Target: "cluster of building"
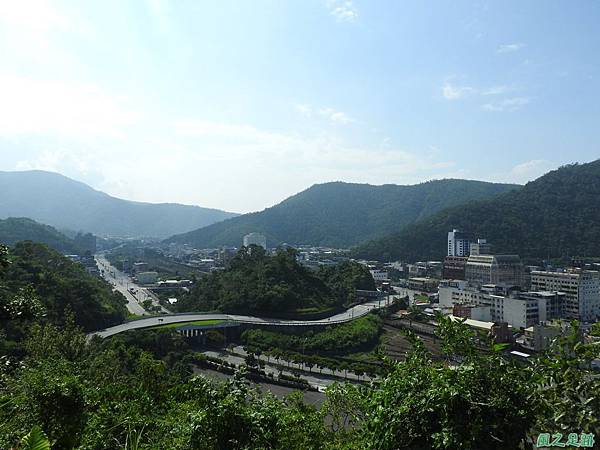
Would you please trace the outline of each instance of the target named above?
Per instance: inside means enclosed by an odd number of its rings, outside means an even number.
[[[576,319],[582,322],[591,322],[600,319],[600,271],[576,267],[565,269],[544,270],[538,267],[524,266],[519,256],[512,254],[493,254],[491,245],[483,238],[473,242],[457,229],[448,233],[448,254],[442,265],[442,280],[439,285],[439,307],[443,313],[484,322],[504,323],[530,337],[532,341],[540,340],[539,335],[541,328],[558,319]]]

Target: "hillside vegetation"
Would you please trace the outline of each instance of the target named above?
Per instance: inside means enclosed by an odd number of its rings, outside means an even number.
[[[279,204],[260,212],[243,215],[187,233],[169,238],[167,242],[187,243],[198,248],[211,248],[223,245],[240,246],[244,235],[251,232],[260,232],[266,235],[269,246],[276,246],[282,243],[319,245],[337,247],[346,247],[396,231],[407,225],[450,206],[462,204],[468,201],[492,197],[516,188],[516,185],[498,184],[464,180],[438,180],[411,186],[388,185],[378,186],[337,182],[316,185],[285,200]]]
[[[13,217],[27,217],[60,229],[89,232],[103,236],[138,237],[152,237],[163,238],[205,226],[236,215],[225,211],[171,203],[155,204],[129,201],[116,198],[96,190],[85,184],[68,178],[56,173],[40,171],[25,171],[23,172],[0,172],[0,218]]]
[[[0,268],[0,322],[6,341],[0,340],[0,354],[20,351],[16,343],[29,333],[30,326],[34,323],[50,323],[61,325],[65,323],[66,316],[71,314],[75,324],[86,330],[96,330],[122,322],[126,316],[125,300],[119,293],[113,293],[111,286],[105,282],[87,273],[84,268],[43,244],[28,242],[20,242],[10,249],[0,246],[0,257],[3,262]]]
[[[353,301],[356,289],[375,289],[374,282],[367,268],[356,263],[348,262],[316,272],[314,272],[297,263],[295,251],[291,249],[279,251],[275,256],[268,256],[261,247],[251,246],[250,248],[242,247],[226,270],[214,272],[199,279],[188,295],[182,297],[176,305],[178,311],[218,311],[240,314],[264,314],[272,316],[308,312],[316,312],[340,307]]]
[[[496,253],[514,253],[533,258],[551,258],[600,255],[600,160],[589,163],[565,166],[551,172],[526,185],[521,189],[509,192],[492,199],[479,201],[466,205],[447,209],[389,236],[366,243],[358,247],[354,253],[357,257],[386,260],[397,259],[411,260],[443,258],[446,254],[447,232],[456,227],[468,233],[474,238],[487,238]]]
[[[32,241],[46,244],[56,250],[66,254],[78,254],[81,250],[74,241],[50,226],[44,225],[27,218],[9,218],[4,220],[0,219],[0,244],[12,245],[20,241]]]

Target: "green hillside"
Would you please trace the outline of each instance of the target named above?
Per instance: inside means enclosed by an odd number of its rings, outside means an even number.
[[[461,204],[468,201],[492,197],[513,189],[515,185],[497,184],[474,181],[449,179],[429,182],[410,186],[389,185],[377,186],[336,182],[316,185],[283,201],[279,204],[260,212],[243,215],[168,239],[167,242],[187,243],[199,248],[209,248],[223,245],[240,246],[244,235],[251,232],[260,232],[266,235],[269,247],[286,242],[292,244],[307,244],[340,247],[346,247],[394,232],[413,222],[427,217],[447,207]]]
[[[122,322],[126,316],[125,299],[119,294],[113,292],[109,284],[87,273],[84,267],[73,262],[56,251],[43,244],[30,242],[20,242],[10,249],[0,245],[0,305],[0,324],[6,341],[0,340],[0,353],[4,354],[14,352],[14,344],[26,336],[32,323],[50,323],[64,325],[67,311],[73,314],[75,324],[86,330],[95,330]]]
[[[493,199],[475,202],[465,206],[450,208],[412,225],[397,233],[360,245],[355,252],[355,256],[370,259],[403,259],[407,260],[428,259],[440,259],[446,255],[446,237],[449,230],[457,228],[469,233],[474,238],[486,238],[493,244],[495,253],[516,253],[526,257],[538,258],[600,255],[600,160],[585,164],[575,164],[559,168],[529,183],[521,189],[506,193]]]
[[[79,248],[73,241],[49,225],[44,225],[27,218],[9,218],[4,220],[0,220],[0,244],[13,245],[18,242],[27,240],[46,244],[54,249],[67,254],[74,253],[79,253]]]

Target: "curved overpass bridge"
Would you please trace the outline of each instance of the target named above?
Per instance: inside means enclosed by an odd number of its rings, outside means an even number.
[[[225,327],[232,323],[263,325],[268,326],[308,326],[338,324],[350,321],[356,318],[364,316],[373,310],[385,306],[385,301],[373,300],[355,306],[343,312],[330,317],[316,320],[287,320],[239,315],[204,313],[192,313],[154,316],[135,320],[121,324],[102,330],[88,334],[88,338],[95,336],[103,338],[112,336],[126,331],[156,327],[157,326],[206,320],[223,320],[222,326]],[[210,328],[218,328],[220,324],[215,324]]]

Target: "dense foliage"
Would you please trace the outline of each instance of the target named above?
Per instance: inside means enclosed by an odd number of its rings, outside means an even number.
[[[515,188],[514,185],[496,184],[464,180],[439,180],[411,186],[354,184],[338,182],[316,185],[285,200],[279,204],[260,212],[247,214],[205,227],[198,230],[170,238],[169,242],[187,243],[199,248],[211,248],[223,245],[239,246],[244,235],[251,232],[260,232],[266,235],[269,245],[275,246],[284,243],[320,245],[338,247],[346,247],[393,232],[415,221],[429,216],[445,208],[474,200],[488,198]]]
[[[356,289],[375,289],[374,281],[365,267],[351,261],[316,272],[311,271],[298,263],[294,249],[280,250],[273,256],[268,256],[261,247],[252,246],[248,248],[243,247],[234,258],[226,270],[214,272],[199,279],[188,295],[181,297],[176,306],[178,311],[218,311],[242,314],[267,314],[273,316],[290,313],[315,312],[340,307],[354,300]]]
[[[43,223],[49,224],[60,229],[83,230],[96,234],[126,237],[153,237],[164,238],[174,234],[189,231],[237,215],[219,210],[171,203],[155,204],[129,201],[116,198],[95,190],[89,186],[56,173],[40,171],[0,172],[0,217],[28,217]]]
[[[600,433],[600,381],[585,370],[590,359],[598,354],[597,346],[584,345],[568,338],[557,344],[558,354],[549,354],[523,366],[504,359],[497,345],[484,354],[475,350],[471,332],[459,323],[442,320],[438,335],[442,340],[446,361],[461,360],[452,367],[443,361],[433,361],[417,338],[412,337],[414,348],[404,362],[385,361],[387,369],[378,384],[368,386],[340,385],[329,388],[327,402],[318,410],[303,403],[298,395],[282,400],[256,393],[237,376],[222,384],[191,374],[185,354],[177,350],[186,348],[180,337],[163,330],[88,342],[69,319],[62,327],[33,325],[25,346],[29,352],[19,365],[4,366],[0,372],[0,448],[9,448],[38,425],[57,449],[266,449],[459,449],[507,449],[530,448],[539,432],[573,432]]]
[[[491,199],[448,209],[407,227],[399,232],[365,244],[356,249],[355,256],[371,259],[387,260],[400,259],[406,260],[441,259],[446,253],[446,238],[448,231],[457,228],[469,233],[474,238],[485,238],[492,243],[496,253],[516,253],[526,257],[539,258],[550,258],[592,255],[600,255],[600,229],[597,225],[600,221],[600,159],[591,163],[570,165],[551,172],[528,184],[520,190],[515,190]]]
[[[107,283],[87,273],[84,268],[43,244],[28,242],[19,242],[10,250],[3,246],[4,262],[0,268],[0,321],[4,335],[0,339],[0,349],[5,353],[19,352],[18,343],[29,331],[32,324],[39,321],[60,324],[64,322],[66,312],[72,313],[76,324],[87,330],[94,330],[121,322],[126,316],[125,301],[120,294],[114,293]]]
[[[26,241],[26,240],[43,243],[63,253],[70,254],[79,254],[81,249],[74,241],[50,226],[41,224],[27,218],[9,218],[4,220],[0,220],[0,243],[7,245],[12,245],[20,241]]]
[[[257,329],[246,330],[242,335],[242,340],[245,345],[265,350],[279,349],[301,351],[311,354],[328,354],[337,353],[342,354],[349,351],[361,349],[367,345],[376,343],[381,332],[381,320],[377,315],[371,314],[348,323],[331,326],[319,331],[308,331],[304,332],[292,331],[276,331]]]

